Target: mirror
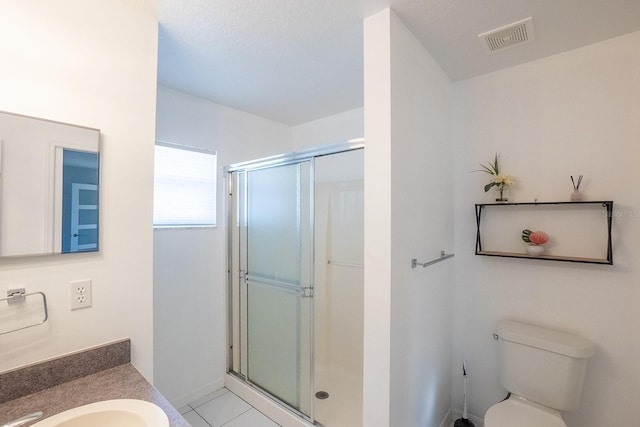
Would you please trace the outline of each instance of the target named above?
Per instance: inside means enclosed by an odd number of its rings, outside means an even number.
[[[100,130],[4,112],[0,112],[0,257],[53,254],[97,251],[99,239],[99,156]]]

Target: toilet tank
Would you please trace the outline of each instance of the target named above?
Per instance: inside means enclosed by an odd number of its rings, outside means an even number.
[[[499,349],[499,372],[501,385],[510,392],[542,405],[559,410],[572,410],[578,408],[588,359],[593,355],[594,349],[593,343],[582,337],[568,333],[510,320],[500,320],[497,325],[495,332],[498,337]]]

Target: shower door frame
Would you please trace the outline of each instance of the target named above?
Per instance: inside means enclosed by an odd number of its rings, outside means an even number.
[[[283,154],[225,166],[224,171],[227,195],[225,199],[226,219],[225,229],[227,236],[227,249],[226,253],[227,265],[227,302],[226,306],[227,314],[226,354],[227,360],[227,373],[238,379],[243,383],[305,420],[314,423],[314,323],[313,303],[310,315],[310,358],[308,362],[310,367],[310,402],[309,415],[302,412],[250,381],[246,376],[241,373],[242,359],[238,368],[234,371],[234,350],[233,346],[234,332],[233,292],[234,280],[234,274],[238,274],[239,280],[243,279],[241,270],[235,272],[233,263],[234,235],[232,228],[235,221],[233,217],[234,210],[232,205],[234,190],[234,181],[232,177],[234,173],[241,172],[246,173],[255,170],[301,163],[309,160],[311,166],[310,179],[313,190],[310,195],[311,205],[313,207],[315,198],[315,180],[314,159],[318,157],[342,153],[365,148],[363,142],[354,142],[325,146]],[[315,281],[314,263],[315,257],[314,249],[315,245],[315,221],[313,208],[310,212],[311,241],[312,251],[311,273],[312,282]],[[315,283],[311,283],[309,288],[313,289]],[[313,298],[312,290],[308,297]],[[238,352],[242,355],[242,348]],[[238,343],[242,345],[243,339]],[[238,330],[242,331],[241,325]]]

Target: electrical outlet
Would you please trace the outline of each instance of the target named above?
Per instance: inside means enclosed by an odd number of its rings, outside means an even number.
[[[92,295],[91,280],[81,280],[79,281],[74,281],[70,282],[71,298],[71,310],[74,310],[84,308],[91,307],[92,303]]]

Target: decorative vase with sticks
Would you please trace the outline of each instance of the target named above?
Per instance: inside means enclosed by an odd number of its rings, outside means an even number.
[[[579,191],[579,190],[583,176],[584,175],[579,175],[578,179],[576,181],[572,175],[571,179],[573,187],[573,192],[572,192],[570,200],[573,201],[581,201],[582,199],[582,195]]]

